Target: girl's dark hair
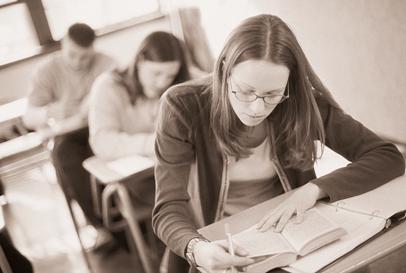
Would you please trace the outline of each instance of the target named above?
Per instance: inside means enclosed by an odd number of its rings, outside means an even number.
[[[146,60],[156,62],[180,61],[180,68],[172,84],[176,84],[190,79],[190,76],[185,54],[184,45],[177,37],[170,33],[162,31],[157,31],[150,34],[142,41],[140,46],[131,65],[123,70],[117,69],[113,71],[113,73],[117,81],[124,85],[129,93],[133,104],[137,98],[144,95],[143,88],[138,78],[138,62]]]
[[[325,133],[319,110],[314,96],[324,96],[333,106],[338,107],[327,89],[314,72],[296,38],[286,23],[276,16],[263,14],[249,18],[242,22],[230,35],[216,63],[213,78],[213,87],[211,111],[211,125],[221,149],[229,155],[238,157],[247,156],[251,153],[242,143],[239,137],[244,129],[244,126],[233,111],[228,98],[228,81],[232,68],[239,63],[249,60],[265,60],[285,66],[290,70],[288,85],[290,97],[278,105],[267,119],[270,125],[274,127],[275,139],[274,151],[278,154],[281,163],[286,167],[301,168],[305,169],[312,167],[317,155],[317,149],[314,143],[315,140],[320,140],[323,148],[325,140]]]

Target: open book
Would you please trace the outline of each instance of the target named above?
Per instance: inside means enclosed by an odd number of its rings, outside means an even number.
[[[272,268],[281,267],[288,272],[313,273],[319,271],[387,228],[393,226],[406,218],[406,174],[393,180],[369,192],[332,203],[318,202],[315,207],[308,211],[303,223],[298,225],[289,224],[281,234],[274,234],[272,231],[258,235],[252,227],[264,214],[277,205],[279,201],[270,200],[247,210],[200,229],[199,232],[209,240],[218,240],[223,238],[224,223],[229,223],[234,229],[233,236],[234,240],[247,249],[250,255],[258,261],[247,268],[247,273],[266,272]],[[321,222],[308,230],[307,226],[316,222]],[[346,230],[345,235],[341,234],[342,229]],[[270,236],[265,239],[257,236],[266,236]],[[322,228],[325,224],[327,228]],[[302,224],[303,229],[299,228]]]
[[[308,254],[319,248],[340,238],[346,233],[344,229],[339,226],[325,217],[315,207],[305,213],[303,222],[297,224],[293,218],[289,221],[281,233],[275,232],[273,227],[264,232],[259,231],[253,226],[239,233],[232,236],[234,242],[241,246],[249,252],[249,257],[253,258],[257,261],[247,267],[247,271],[251,273],[264,272],[274,268],[288,265],[292,263],[296,260],[298,255],[303,256]]]

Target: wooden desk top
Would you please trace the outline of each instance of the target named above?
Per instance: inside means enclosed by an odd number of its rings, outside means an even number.
[[[14,138],[5,142],[0,143],[0,160],[2,160],[16,154],[24,152],[33,149],[42,145],[42,139],[38,134],[33,132],[25,135]]]
[[[86,159],[83,163],[84,168],[90,173],[95,176],[98,180],[104,184],[107,184],[119,181],[136,175],[139,176],[149,176],[153,175],[154,169],[154,161],[150,158],[138,156],[131,156],[114,160],[104,160],[94,155],[93,157]]]
[[[13,120],[19,118],[23,116],[26,110],[27,104],[28,103],[27,98],[22,98],[2,105],[0,105],[0,124],[12,121]]]
[[[379,236],[370,240],[355,250],[341,258],[320,272],[325,273],[339,273],[352,272],[406,245],[406,221],[404,221],[398,225],[391,228]],[[251,226],[260,220],[262,216],[274,208],[283,200],[288,197],[291,193],[286,193],[256,206],[207,226],[199,230],[201,234],[210,240],[224,239],[224,223],[229,223],[231,235],[237,233]],[[240,221],[244,218],[244,222]]]

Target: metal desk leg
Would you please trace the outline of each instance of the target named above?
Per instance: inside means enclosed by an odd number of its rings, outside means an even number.
[[[74,227],[80,246],[82,254],[88,269],[89,269],[90,272],[93,272],[92,267],[90,263],[89,259],[83,244],[82,240],[80,236],[80,231],[79,225],[76,219],[73,211],[71,201],[72,203],[72,199],[65,195],[65,199],[67,202],[68,209],[73,223]]]
[[[101,211],[100,198],[99,196],[100,194],[98,190],[98,187],[96,179],[94,175],[90,175],[91,189],[92,193],[92,197],[93,205],[95,213],[97,216],[101,216],[102,212]]]
[[[125,186],[124,186],[119,183],[118,182],[117,186],[119,197],[122,203],[124,217],[127,219],[130,230],[136,245],[137,250],[141,260],[143,266],[146,273],[154,273],[147,251],[148,251],[148,247],[144,240],[143,236],[138,224],[138,220],[135,218],[133,206],[128,192]]]

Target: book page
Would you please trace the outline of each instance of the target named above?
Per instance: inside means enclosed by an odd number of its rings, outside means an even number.
[[[406,204],[405,200],[406,192],[406,175],[403,175],[375,189],[360,195],[335,202],[331,204],[331,205],[346,209],[376,216],[387,219],[398,212],[406,210]]]
[[[255,263],[251,264],[246,267],[246,272],[251,273],[262,273],[267,272],[272,269],[279,267],[282,267],[291,264],[295,262],[297,258],[297,255],[293,253],[280,253],[282,254],[277,254],[270,256],[262,256],[265,257],[265,258]]]
[[[129,176],[136,173],[152,167],[154,166],[154,161],[150,158],[137,155],[132,155],[134,156],[130,156],[121,158],[107,162],[106,165],[112,170],[123,176]]]
[[[302,256],[307,254],[312,251],[337,239],[345,234],[345,231],[339,226],[323,216],[322,214],[318,212],[317,208],[313,208],[305,212],[303,222],[296,224],[294,217],[289,221],[283,230],[282,234],[296,250]]]
[[[267,231],[263,232],[258,231],[254,225],[252,227],[232,236],[233,240],[240,246],[249,252],[249,257],[256,257],[268,255],[272,255],[280,253],[285,253],[290,252],[295,253],[295,251],[283,237],[280,233],[276,233],[273,227]]]
[[[291,264],[287,271],[290,271],[289,268],[294,268],[293,272],[305,272],[309,273],[316,272],[353,249],[373,236],[384,228],[386,220],[382,219],[335,208],[324,204],[319,203],[315,206],[322,215],[343,228],[347,233],[339,239],[305,256],[299,258],[295,263]]]

